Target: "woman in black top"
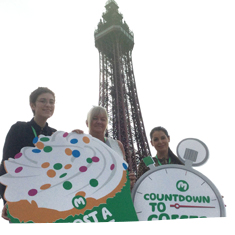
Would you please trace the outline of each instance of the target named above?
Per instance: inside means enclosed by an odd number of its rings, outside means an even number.
[[[170,137],[166,129],[160,126],[152,129],[151,133],[150,131],[151,145],[156,149],[157,153],[156,155],[153,159],[155,163],[155,166],[158,166],[168,164],[181,164],[182,166],[182,163],[178,158],[171,150],[169,147]],[[138,178],[142,175],[149,169],[142,160],[139,165],[138,167],[137,178]]]
[[[30,106],[34,115],[31,121],[27,122],[18,122],[11,127],[6,137],[6,138],[3,150],[3,156],[2,161],[0,167],[0,176],[6,173],[4,166],[4,161],[10,158],[14,158],[15,155],[20,152],[23,147],[30,146],[34,147],[35,138],[41,134],[48,136],[52,135],[56,130],[56,129],[49,127],[46,121],[52,116],[54,112],[55,100],[55,95],[49,88],[40,87],[32,92],[30,96]],[[0,183],[0,194],[3,199],[5,205],[4,195],[5,186]],[[4,206],[2,213],[2,217],[8,220],[6,212],[6,206]]]

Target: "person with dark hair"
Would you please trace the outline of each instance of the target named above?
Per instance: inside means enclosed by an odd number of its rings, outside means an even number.
[[[4,161],[10,158],[14,158],[15,155],[20,152],[23,147],[29,146],[34,147],[34,138],[36,138],[41,134],[48,136],[52,135],[56,130],[56,129],[49,127],[47,123],[47,119],[53,115],[55,106],[55,94],[49,89],[44,87],[40,87],[32,92],[29,98],[29,102],[34,116],[29,122],[18,122],[12,125],[6,137],[4,146],[3,151],[3,156],[2,161],[0,167],[0,176],[6,173],[4,166]],[[0,183],[0,194],[2,198],[5,205],[6,203],[4,198],[5,186]],[[2,217],[7,220],[9,220],[7,216],[6,210],[6,206],[4,206],[2,213]]]
[[[155,166],[158,166],[168,164],[178,164],[182,165],[182,163],[178,158],[171,150],[169,147],[170,137],[166,129],[160,126],[152,129],[150,133],[151,145],[156,149],[157,153],[155,157],[153,157],[154,163],[155,161]],[[137,179],[142,175],[149,169],[142,160],[138,166]]]

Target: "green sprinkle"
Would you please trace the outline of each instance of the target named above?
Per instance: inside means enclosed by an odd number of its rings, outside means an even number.
[[[98,181],[95,179],[91,179],[90,181],[90,185],[93,187],[97,187],[98,185]]]
[[[88,158],[86,159],[87,163],[92,163],[92,159],[90,158]]]
[[[50,146],[46,146],[45,148],[44,146],[44,150],[43,148],[44,152],[46,152],[48,153],[52,151],[52,147]]]
[[[59,178],[62,178],[66,176],[68,174],[66,173],[62,174]]]
[[[59,170],[64,166],[62,164],[58,163],[53,166],[55,170]]]
[[[43,142],[46,142],[50,140],[48,137],[43,137],[39,139]]]
[[[63,188],[67,190],[70,190],[72,187],[72,183],[68,181],[65,181],[63,184]]]

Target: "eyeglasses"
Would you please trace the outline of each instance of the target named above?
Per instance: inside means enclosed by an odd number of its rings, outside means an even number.
[[[39,102],[43,104],[44,105],[46,105],[48,103],[51,105],[55,105],[55,100],[52,99],[48,100],[44,98],[37,100]]]

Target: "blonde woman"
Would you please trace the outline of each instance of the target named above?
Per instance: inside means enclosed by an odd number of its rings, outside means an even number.
[[[86,124],[89,129],[89,134],[98,139],[106,144],[121,156],[126,161],[125,153],[123,145],[119,140],[115,140],[109,137],[105,137],[105,133],[108,123],[108,115],[106,109],[100,106],[94,106],[88,113],[87,117]],[[131,188],[133,187],[136,180],[135,174],[132,172],[129,173],[129,178],[131,182]],[[81,130],[77,129],[73,131],[79,134],[85,133]]]

